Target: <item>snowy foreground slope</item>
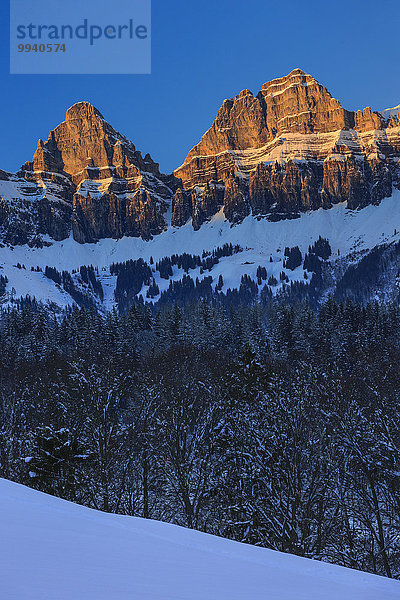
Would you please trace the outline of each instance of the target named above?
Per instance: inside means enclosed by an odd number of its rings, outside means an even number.
[[[101,513],[35,491],[0,478],[0,598],[7,600],[241,600],[396,600],[400,598],[400,582],[335,566],[230,541],[164,523]]]

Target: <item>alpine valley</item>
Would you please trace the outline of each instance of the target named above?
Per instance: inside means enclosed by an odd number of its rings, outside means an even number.
[[[10,305],[27,296],[57,310],[72,304],[97,307],[102,313],[117,306],[124,313],[134,302],[183,302],[205,298],[229,304],[242,300],[250,303],[280,297],[293,301],[306,299],[316,304],[332,293],[338,300],[348,297],[363,302],[376,298],[395,301],[399,300],[400,242],[400,106],[377,112],[368,107],[356,112],[346,110],[316,79],[297,68],[287,75],[264,84],[256,96],[247,89],[223,103],[211,127],[172,174],[164,175],[148,153],[144,158],[131,141],[113,129],[98,110],[87,102],[80,102],[67,109],[65,120],[49,133],[47,141],[39,140],[33,159],[25,163],[16,174],[0,171],[0,292],[2,305]]]

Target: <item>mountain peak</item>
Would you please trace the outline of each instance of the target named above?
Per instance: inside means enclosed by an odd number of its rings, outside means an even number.
[[[286,75],[279,77],[275,78],[264,83],[262,87],[279,82],[297,77],[311,77],[311,75],[306,74],[303,70],[299,68],[295,68],[290,72]]]
[[[290,72],[288,76],[295,75],[297,74],[304,75],[306,74],[302,69],[297,67],[298,68],[295,68]]]
[[[89,119],[95,117],[105,120],[103,116],[97,108],[93,106],[90,102],[86,101],[79,101],[66,110],[66,114],[65,121],[69,121],[77,119]]]
[[[50,131],[47,141],[39,140],[37,148],[32,161],[24,164],[21,170],[32,173],[35,179],[40,178],[47,173],[69,175],[77,186],[84,178],[105,178],[115,175],[124,177],[132,166],[131,172],[142,171],[149,171],[156,175],[159,174],[158,165],[150,159],[144,161],[132,142],[113,128],[104,118],[100,111],[88,101],[79,101],[67,109],[65,120]]]
[[[355,112],[344,109],[339,101],[311,75],[296,67],[288,74],[265,83],[255,98],[248,90],[244,90],[230,100],[223,103],[212,126],[189,153],[184,163],[174,172],[186,192],[186,199],[178,195],[173,223],[181,223],[181,213],[192,215],[197,224],[210,215],[210,194],[205,186],[212,180],[225,191],[211,202],[223,204],[225,216],[235,224],[250,214],[271,215],[274,220],[291,211],[301,211],[330,206],[336,202],[347,201],[349,208],[364,206],[370,203],[377,203],[392,192],[392,172],[387,168],[386,156],[398,155],[398,108],[376,113],[370,108]],[[391,128],[386,138],[373,133],[386,127]],[[393,175],[396,182],[399,178],[397,167],[393,166]],[[181,206],[189,206],[186,213]]]
[[[10,240],[22,239],[26,242],[37,238],[38,234],[47,233],[55,239],[65,239],[72,229],[74,239],[80,242],[93,242],[105,237],[141,236],[146,239],[161,232],[166,226],[164,214],[172,197],[172,192],[159,172],[159,167],[148,154],[144,159],[131,141],[114,129],[91,103],[83,101],[74,104],[67,110],[65,120],[51,130],[46,141],[39,140],[33,159],[23,165],[19,174],[31,183],[40,182],[36,189],[41,192],[41,201],[37,204],[23,233],[17,238],[10,219],[5,226]],[[43,202],[42,189],[50,190],[51,199]]]
[[[295,68],[288,74],[284,76],[272,79],[273,80],[268,81],[262,85],[262,90],[285,84],[286,85],[301,85],[307,83],[314,83],[318,85],[318,82],[312,75],[308,74],[299,68]]]
[[[299,68],[295,68],[289,74],[265,83],[255,98],[249,90],[243,90],[232,100],[223,103],[212,126],[204,135],[201,140],[190,152],[183,166],[196,157],[215,155],[225,151],[246,150],[250,148],[259,148],[286,133],[297,133],[301,134],[324,133],[350,128],[354,125],[354,115],[342,108],[340,102],[331,96],[328,90],[313,77]],[[182,177],[182,167],[176,171],[178,177]]]

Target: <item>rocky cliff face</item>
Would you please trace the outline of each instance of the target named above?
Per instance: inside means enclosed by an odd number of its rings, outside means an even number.
[[[55,240],[62,240],[69,236],[71,228],[72,204],[67,199],[72,198],[73,190],[71,182],[66,179],[60,179],[58,183],[51,178],[46,181],[42,180],[39,184],[34,181],[28,181],[20,176],[3,172],[0,182],[0,237],[2,241],[13,245],[26,244],[39,247],[48,242],[44,238],[48,236]]]
[[[39,140],[33,160],[24,164],[17,177],[3,172],[2,180],[10,182],[0,203],[0,223],[5,241],[16,244],[21,243],[40,244],[44,233],[57,240],[67,238],[71,232],[78,242],[94,242],[103,237],[142,236],[145,240],[160,232],[167,226],[163,216],[172,199],[172,192],[168,185],[168,178],[160,174],[158,165],[147,154],[144,158],[130,141],[112,128],[97,109],[87,102],[80,102],[67,109],[66,120],[50,132],[46,142]]]
[[[255,98],[249,90],[244,90],[232,100],[225,100],[212,126],[190,152],[183,165],[174,172],[184,190],[176,192],[172,223],[177,225],[182,223],[181,198],[190,194],[192,198],[192,207],[200,206],[211,185],[219,189],[219,206],[223,206],[225,217],[235,224],[249,214],[265,216],[272,220],[295,217],[300,212],[330,206],[335,203],[344,202],[352,209],[378,202],[392,193],[392,185],[399,185],[400,133],[398,114],[394,109],[389,114],[373,112],[369,107],[357,112],[346,111],[316,79],[295,68],[289,75],[264,84]],[[199,225],[192,208],[193,223]]]
[[[222,208],[227,219],[235,225],[249,215],[274,220],[297,217],[301,212],[330,207],[337,202],[346,202],[349,209],[357,209],[391,195],[393,186],[400,187],[400,107],[377,113],[368,107],[355,112],[346,110],[317,80],[297,68],[287,76],[265,83],[257,96],[245,89],[233,99],[224,101],[212,126],[190,152],[183,165],[170,176],[162,175],[158,166],[149,155],[143,156],[128,139],[112,128],[97,109],[87,102],[79,102],[67,110],[65,121],[50,132],[47,141],[39,140],[33,159],[24,164],[16,176],[0,170],[0,236],[6,243],[39,245],[49,242],[45,236],[59,241],[71,235],[79,242],[93,242],[106,237],[139,236],[147,240],[163,231],[168,225],[165,214],[172,207],[172,226],[182,226],[190,220],[195,230]]]

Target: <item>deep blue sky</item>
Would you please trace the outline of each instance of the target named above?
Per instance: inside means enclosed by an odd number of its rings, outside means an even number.
[[[286,74],[297,66],[316,76],[346,108],[355,109],[370,105],[376,110],[400,104],[400,59],[399,44],[400,0],[333,0],[326,2],[319,0],[245,0],[153,0],[152,35],[152,75],[100,76],[62,76],[9,75],[8,24],[8,0],[0,0],[0,122],[1,128],[0,169],[15,170],[33,155],[39,137],[47,139],[48,132],[64,119],[66,108],[83,98],[93,103],[113,126],[131,139],[142,153],[150,152],[165,173],[182,163],[187,153],[211,124],[224,98],[231,97],[246,87],[257,93],[264,82]]]

